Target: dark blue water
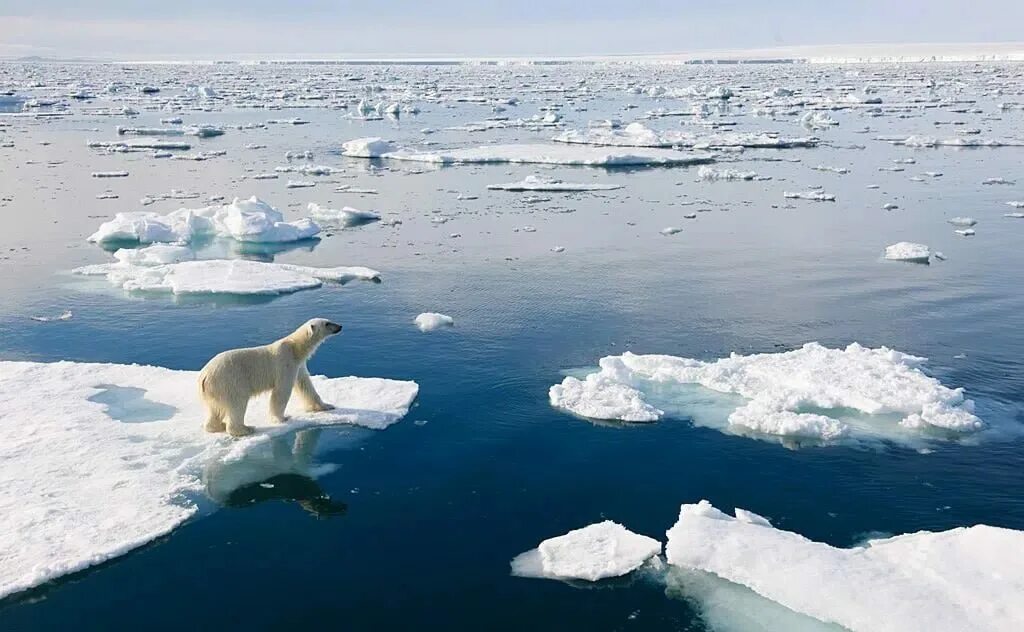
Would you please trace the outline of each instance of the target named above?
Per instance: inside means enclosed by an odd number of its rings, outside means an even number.
[[[824,181],[847,199],[836,205],[803,204],[780,210],[782,182],[718,185],[689,194],[717,206],[673,240],[656,233],[671,222],[666,205],[694,175],[681,170],[599,173],[599,178],[631,185],[621,196],[570,197],[561,202],[577,212],[550,216],[550,233],[509,240],[508,227],[541,221],[497,196],[485,201],[488,214],[443,226],[428,238],[380,237],[370,225],[279,256],[277,261],[370,265],[385,271],[380,285],[357,283],[259,301],[224,299],[182,301],[91,290],[58,273],[80,263],[102,261],[98,248],[82,244],[96,201],[54,209],[40,202],[36,219],[19,214],[24,231],[8,238],[9,258],[0,263],[10,303],[0,306],[0,357],[11,359],[136,363],[195,370],[220,350],[271,341],[313,315],[344,322],[345,334],[325,345],[309,364],[313,374],[382,376],[418,381],[421,395],[405,420],[383,432],[324,430],[317,438],[316,460],[337,468],[315,480],[299,476],[276,478],[274,490],[239,489],[216,511],[129,555],[0,602],[0,629],[270,629],[705,630],[697,604],[667,596],[664,584],[644,578],[586,588],[509,576],[509,560],[549,537],[608,518],[663,541],[682,504],[706,498],[725,511],[740,506],[769,517],[775,526],[841,547],[873,532],[902,533],[984,523],[1024,530],[1024,448],[1018,442],[936,443],[927,454],[892,444],[801,448],[731,436],[675,418],[644,425],[591,424],[549,406],[546,391],[569,369],[592,366],[599,357],[628,350],[712,359],[734,352],[772,352],[806,343],[883,345],[930,358],[929,371],[945,384],[965,387],[986,418],[1022,424],[1024,301],[1019,284],[1021,224],[1000,224],[1001,202],[1019,191],[978,188],[979,175],[1000,175],[1019,162],[1019,151],[916,154],[946,168],[948,180],[925,192],[893,186],[906,213],[884,216],[875,198],[861,200],[864,183],[881,179],[873,168],[900,154],[883,144],[866,154],[804,153],[806,164],[861,162],[861,175],[840,181],[778,167],[784,179]],[[450,193],[523,177],[527,168],[486,167],[410,176],[361,174],[360,186],[381,186],[380,206],[458,213]],[[880,249],[908,235],[939,240],[950,261],[925,267],[879,262]],[[975,213],[991,226],[970,242],[949,238],[945,216]],[[423,335],[410,324],[417,312],[437,310],[456,316],[455,328]],[[37,200],[74,196],[74,185],[37,180]],[[151,180],[124,198],[182,184],[182,171],[172,181]],[[68,322],[35,324],[27,315],[73,310]],[[189,166],[197,182],[222,168]],[[595,172],[561,169],[560,178],[593,178]],[[446,235],[458,229],[468,244],[450,247]],[[545,254],[557,242],[571,246],[563,258]],[[12,208],[30,209],[30,193],[22,191]]]

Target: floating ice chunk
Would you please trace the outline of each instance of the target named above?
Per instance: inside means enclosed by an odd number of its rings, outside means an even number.
[[[440,313],[427,312],[419,314],[415,319],[414,322],[421,332],[428,332],[444,327],[450,327],[454,325],[454,318]]]
[[[1004,214],[1004,217],[1011,218],[1015,218],[1020,219],[1024,218],[1024,212],[1012,212]]]
[[[1024,201],[1010,201],[1006,202],[1006,204],[1014,208],[1024,208]]]
[[[963,236],[973,236],[977,233],[974,229],[969,228],[965,229],[960,229],[953,231],[957,234]]]
[[[812,166],[811,168],[818,171],[829,172],[840,174],[847,174],[851,171],[848,168],[822,165]]]
[[[722,393],[736,393],[747,400],[728,414],[728,429],[753,431],[766,434],[832,440],[848,435],[853,430],[845,421],[822,414],[828,410],[849,409],[874,417],[878,428],[858,422],[857,431],[875,434],[934,428],[949,433],[969,433],[983,429],[984,423],[973,414],[974,402],[965,398],[962,389],[949,389],[919,370],[924,359],[885,348],[869,349],[854,343],[844,349],[831,349],[810,342],[799,349],[781,353],[731,357],[712,362],[670,356],[625,354],[600,359],[600,370],[581,379],[570,376],[549,390],[551,405],[585,417],[631,421],[654,421],[667,414],[647,402],[650,393],[663,398],[668,388],[694,384]]]
[[[396,147],[390,142],[377,137],[368,137],[356,139],[343,143],[343,155],[352,157],[371,158],[379,158],[388,153],[396,151]]]
[[[677,523],[667,533],[666,557],[670,565],[705,571],[741,585],[794,611],[859,632],[900,632],[908,630],[954,631],[969,630],[998,631],[1016,629],[1024,618],[1024,566],[1012,551],[1024,550],[1024,532],[982,525],[933,533],[927,531],[868,541],[865,545],[844,550],[766,525],[731,517],[703,502],[682,505]]]
[[[927,245],[906,241],[893,244],[886,247],[885,258],[889,260],[923,263],[928,263],[931,254],[930,249]]]
[[[663,235],[670,236],[682,232],[683,229],[680,227],[670,226],[662,229],[660,232]]]
[[[1024,141],[1008,139],[960,138],[947,138],[943,139],[924,136],[911,136],[906,138],[900,137],[879,137],[879,139],[890,143],[894,145],[912,147],[963,147],[967,148],[976,147],[997,147],[1024,146]]]
[[[882,206],[883,210],[893,210],[898,209],[898,205],[894,203],[887,203]]]
[[[156,292],[169,292],[176,295],[199,294],[272,295],[290,293],[319,287],[325,282],[344,283],[353,280],[380,280],[380,272],[364,267],[340,267],[324,268],[243,260],[180,260],[168,263],[155,263],[160,257],[118,256],[130,250],[123,249],[115,253],[118,263],[93,265],[75,269],[73,273],[87,275],[103,275],[111,284],[129,291]]]
[[[527,164],[550,164],[578,166],[659,166],[703,164],[715,161],[712,155],[698,152],[686,152],[664,149],[650,149],[629,151],[608,149],[597,147],[575,147],[553,144],[509,144],[505,145],[491,145],[462,149],[454,149],[441,152],[421,153],[399,150],[363,157],[369,157],[429,163],[440,165],[467,164],[499,164],[504,163]]]
[[[698,179],[705,181],[729,181],[740,180],[749,181],[757,179],[768,179],[759,177],[757,173],[752,171],[742,171],[731,169],[717,169],[707,166],[701,166],[698,172]]]
[[[1016,182],[1005,178],[1001,177],[991,177],[983,180],[982,185],[1012,185]]]
[[[314,187],[317,183],[313,181],[304,181],[288,180],[286,184],[286,188],[305,188]]]
[[[819,141],[815,138],[785,138],[762,134],[731,132],[703,135],[697,135],[680,131],[656,131],[640,123],[631,123],[624,128],[608,127],[595,127],[582,130],[570,130],[556,136],[552,140],[560,143],[605,146],[662,148],[679,147],[695,147],[699,148],[730,147],[765,148],[777,149],[816,146]]]
[[[953,217],[946,221],[954,226],[963,227],[969,227],[973,226],[977,224],[977,219],[970,217]]]
[[[92,177],[97,178],[107,178],[126,177],[130,174],[126,171],[106,171],[102,172],[92,172]]]
[[[837,197],[833,194],[830,194],[815,190],[803,192],[791,192],[787,191],[783,193],[784,197],[788,199],[798,199],[816,201],[835,201]]]
[[[69,320],[73,317],[73,313],[70,310],[66,310],[58,316],[34,316],[30,317],[31,320],[39,322],[56,322]]]
[[[308,218],[286,223],[282,214],[269,204],[253,196],[246,201],[236,197],[231,204],[211,206],[197,209],[183,208],[166,215],[146,212],[118,213],[114,219],[101,225],[97,231],[89,237],[89,241],[102,243],[106,242],[127,241],[146,243],[162,242],[171,243],[191,243],[196,237],[209,236],[229,237],[239,241],[254,242],[288,242],[311,238],[320,232],[320,227]]]
[[[809,129],[817,130],[826,129],[832,126],[838,126],[840,123],[823,111],[808,111],[801,116],[800,121],[801,125]]]
[[[203,432],[204,411],[195,390],[198,372],[134,365],[72,363],[0,362],[0,477],[4,482],[4,494],[0,495],[0,549],[5,557],[0,567],[0,598],[103,562],[157,539],[197,514],[207,475],[223,464],[229,452],[235,460],[267,447],[268,441],[304,427],[345,424],[381,429],[402,419],[418,392],[416,383],[369,378],[312,378],[319,394],[338,409],[322,413],[305,413],[293,397],[287,425],[273,425],[267,417],[265,400],[249,406],[246,422],[260,430],[255,436],[237,440]],[[257,482],[280,471],[256,472],[247,482]]]
[[[598,183],[572,183],[537,175],[530,175],[518,182],[486,185],[488,190],[500,190],[517,192],[528,191],[563,192],[598,191],[621,189],[623,185]]]
[[[517,556],[511,563],[513,574],[519,576],[574,580],[596,581],[607,578],[623,576],[639,568],[648,560],[661,553],[661,542],[632,532],[614,521],[605,521],[571,531],[563,535],[542,541],[537,548]]]
[[[378,220],[380,219],[380,215],[372,211],[365,211],[346,206],[339,210],[326,208],[314,203],[309,203],[307,208],[311,217],[319,221],[337,224],[343,227],[348,227],[355,226]]]

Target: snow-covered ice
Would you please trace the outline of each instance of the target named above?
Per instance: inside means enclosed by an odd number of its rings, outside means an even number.
[[[930,248],[926,245],[918,243],[903,241],[887,246],[885,252],[885,259],[899,261],[918,263],[928,263],[931,255]]]
[[[703,135],[697,135],[681,131],[656,131],[640,123],[632,123],[623,128],[595,127],[579,130],[570,130],[555,136],[552,140],[563,143],[602,146],[659,148],[682,147],[708,148],[723,147],[769,148],[776,149],[800,147],[815,147],[819,141],[812,137],[786,138],[762,134],[727,132]]]
[[[307,207],[310,216],[319,221],[339,225],[343,227],[348,227],[355,226],[379,220],[381,216],[375,212],[366,210],[361,210],[346,206],[341,209],[332,209],[321,206],[315,203],[309,203]]]
[[[403,418],[419,390],[414,382],[369,378],[312,378],[320,395],[338,408],[324,413],[305,413],[289,406],[290,423],[272,426],[266,414],[266,401],[253,401],[246,419],[259,430],[256,435],[239,440],[203,432],[204,411],[196,393],[197,372],[136,365],[74,363],[0,362],[0,476],[4,481],[4,494],[0,495],[0,598],[114,558],[165,535],[210,504],[203,499],[205,473],[226,459],[244,459],[276,436],[310,426],[348,424],[381,430]],[[279,473],[254,471],[236,485],[255,482]]]
[[[421,332],[429,332],[444,327],[450,327],[454,325],[454,319],[450,316],[444,314],[433,312],[427,312],[419,314],[414,320],[414,323]]]
[[[246,200],[237,197],[229,204],[212,206],[196,209],[183,208],[165,215],[147,212],[118,213],[113,220],[106,222],[88,239],[93,242],[188,243],[200,237],[223,237],[245,242],[291,242],[311,238],[320,233],[320,227],[310,219],[306,218],[291,222],[285,222],[283,214],[269,204],[253,196]]]
[[[623,185],[603,183],[573,183],[538,175],[528,175],[522,181],[509,183],[487,185],[488,190],[500,190],[516,192],[529,191],[562,192],[603,191],[620,189]]]
[[[729,181],[740,180],[749,181],[759,179],[769,179],[760,177],[757,173],[752,171],[741,171],[727,168],[723,169],[718,169],[707,166],[702,166],[698,171],[698,179],[705,181]]]
[[[705,571],[741,585],[796,612],[840,625],[854,632],[901,632],[919,630],[958,632],[968,630],[1000,632],[1019,628],[1024,618],[1024,568],[1019,555],[1024,549],[1024,532],[984,525],[933,532],[924,531],[869,541],[862,546],[844,549],[809,540],[795,533],[777,529],[761,521],[744,519],[740,509],[733,518],[705,502],[682,505],[677,523],[667,533],[666,558],[671,565]]]
[[[686,405],[673,405],[673,391],[686,393],[689,385],[741,396],[725,420],[706,423],[741,435],[746,432],[829,441],[849,436],[897,438],[906,433],[933,436],[964,436],[982,429],[986,426],[974,413],[974,402],[964,396],[963,389],[950,389],[920,370],[926,359],[882,347],[873,350],[854,343],[843,349],[833,349],[809,342],[801,348],[787,352],[732,356],[712,362],[664,355],[638,355],[631,353],[601,358],[599,370],[580,379],[571,375],[548,391],[551,405],[586,418],[629,421],[655,421],[666,415],[664,407],[675,406],[678,414],[687,415]],[[653,405],[648,398],[667,402]],[[859,411],[854,416],[843,411]]]
[[[815,201],[836,201],[836,195],[814,190],[801,192],[793,192],[785,191],[783,194],[786,199],[797,199]]]
[[[519,555],[511,562],[512,572],[516,576],[574,580],[596,581],[607,578],[623,576],[639,568],[648,560],[661,553],[661,543],[655,539],[631,532],[620,524],[609,520],[571,531],[563,535],[542,541],[537,548]]]

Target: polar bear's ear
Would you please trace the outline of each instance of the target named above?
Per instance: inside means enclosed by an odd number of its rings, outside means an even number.
[[[311,335],[315,335],[316,331],[316,324],[317,323],[313,322],[309,324],[308,328]]]

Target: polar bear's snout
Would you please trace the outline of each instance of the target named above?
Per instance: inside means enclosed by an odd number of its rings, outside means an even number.
[[[342,325],[331,322],[327,322],[325,327],[331,335],[335,334],[340,333],[342,329]]]

